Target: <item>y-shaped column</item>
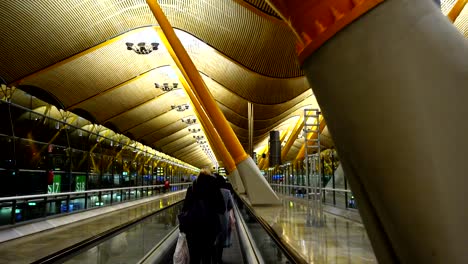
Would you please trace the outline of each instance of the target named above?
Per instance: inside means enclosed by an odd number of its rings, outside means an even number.
[[[279,204],[280,200],[276,194],[271,188],[252,159],[244,150],[237,137],[213,98],[188,54],[175,34],[174,30],[165,16],[156,0],[147,0],[147,4],[153,13],[170,45],[170,49],[174,51],[171,55],[175,55],[173,59],[179,67],[182,73],[189,83],[193,93],[201,107],[197,113],[205,112],[209,118],[218,134],[221,137],[226,148],[229,152],[237,166],[238,171],[249,199],[252,204]]]
[[[377,256],[380,263],[468,263],[468,210],[465,193],[468,182],[466,162],[466,150],[468,146],[468,43],[442,14],[433,1],[387,0],[340,31],[314,52],[303,57],[303,67],[323,112],[335,141],[345,173],[355,194],[360,212]]]

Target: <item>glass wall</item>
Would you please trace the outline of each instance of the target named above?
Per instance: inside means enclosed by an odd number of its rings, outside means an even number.
[[[328,149],[321,152],[321,164],[322,186],[323,190],[322,201],[326,204],[342,208],[357,208],[355,200],[342,171],[339,173],[335,173],[339,165],[339,159],[335,149]],[[302,159],[294,162],[288,162],[279,166],[269,168],[266,170],[262,171],[265,178],[270,184],[275,191],[281,194],[307,199],[307,189],[308,183],[304,161]]]
[[[24,195],[82,191],[96,189],[163,184],[167,180],[171,183],[179,183],[183,175],[187,177],[195,172],[166,159],[162,161],[160,157],[135,147],[137,143],[129,144],[130,139],[121,140],[108,138],[104,136],[109,130],[76,116],[72,116],[17,89],[11,101],[0,99],[0,119],[2,123],[0,130],[0,197]],[[50,212],[59,211],[59,207],[48,204],[51,208]],[[141,195],[137,193],[130,193],[126,196]]]

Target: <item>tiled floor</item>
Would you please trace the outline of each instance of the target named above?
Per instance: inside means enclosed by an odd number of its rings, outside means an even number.
[[[0,263],[30,263],[65,248],[96,235],[145,215],[149,213],[157,211],[169,205],[181,200],[185,198],[185,191],[159,198],[155,198],[153,201],[96,217],[86,220],[81,221],[51,230],[9,241],[0,244]]]
[[[308,210],[306,202],[302,202],[283,196],[283,204],[280,206],[255,206],[253,207],[257,215],[264,219],[275,231],[283,241],[287,243],[309,263],[377,263],[375,256],[363,225],[359,223],[345,219],[341,217],[325,213],[325,224],[321,227],[313,226],[307,223]]]

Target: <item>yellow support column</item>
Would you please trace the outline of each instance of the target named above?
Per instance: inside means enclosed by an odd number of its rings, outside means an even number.
[[[447,15],[447,16],[453,24],[455,21],[460,14],[462,10],[463,10],[465,6],[468,2],[468,0],[458,0],[450,11]]]
[[[269,185],[254,162],[252,158],[247,155],[235,134],[207,88],[195,66],[175,33],[156,0],[147,0],[148,5],[159,24],[167,40],[168,46],[168,50],[173,50],[172,55],[181,72],[189,83],[194,95],[198,100],[202,109],[201,112],[205,112],[213,124],[215,129],[221,137],[227,149],[233,158],[235,162],[249,199],[252,204],[280,204],[279,198]]]
[[[297,138],[300,132],[302,132],[302,129],[304,125],[304,117],[301,115],[294,128],[283,149],[282,148],[281,157],[282,162],[286,157],[286,156],[290,149],[293,144]]]
[[[229,178],[232,185],[235,190],[239,193],[245,193],[245,189],[239,175],[234,161],[230,154],[223,143],[221,138],[206,113],[203,109],[198,100],[192,91],[189,83],[185,79],[181,72],[177,69],[174,69],[178,76],[180,81],[191,101],[192,105],[206,135],[209,142],[211,146],[215,146],[213,150],[218,159],[222,160],[225,166],[229,172]],[[163,34],[159,34],[164,43],[166,40]],[[158,33],[162,33],[159,30]]]

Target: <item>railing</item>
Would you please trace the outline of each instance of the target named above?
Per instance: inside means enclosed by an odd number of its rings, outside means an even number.
[[[235,216],[237,229],[239,238],[239,242],[242,249],[245,260],[248,263],[265,263],[265,262],[250,231],[249,230],[244,218],[239,209],[236,202],[233,205],[233,211]],[[240,200],[236,199],[238,201]]]
[[[324,187],[322,190],[322,202],[325,204],[340,208],[347,208],[357,209],[356,205],[354,201],[354,197],[350,189],[328,188]],[[307,193],[309,193],[309,195],[313,195],[313,191],[310,187],[302,185],[292,185],[282,184],[270,183],[274,191],[275,191],[281,194],[292,196],[299,198],[307,199]],[[309,191],[307,192],[307,188]]]
[[[114,204],[143,198],[152,196],[166,192],[164,185],[149,185],[145,186],[140,186],[117,188],[107,189],[91,190],[79,192],[70,192],[47,194],[6,197],[0,198],[0,226],[11,225],[19,223],[29,222],[35,220],[57,216],[91,209],[105,206],[109,206]],[[192,183],[179,183],[170,185],[169,192],[186,189]]]
[[[243,248],[246,258],[244,262],[249,263],[268,263],[274,264],[297,263],[299,264],[306,263],[296,250],[283,241],[269,224],[262,218],[257,216],[253,208],[243,199],[235,194],[235,207],[236,224],[239,231],[245,230],[245,234],[239,233],[239,238],[241,245],[246,244],[248,248]]]

